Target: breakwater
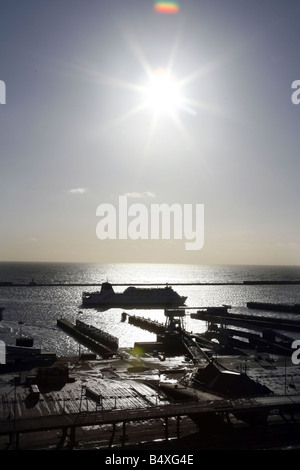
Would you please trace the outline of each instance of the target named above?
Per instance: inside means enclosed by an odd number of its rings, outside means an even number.
[[[231,286],[260,285],[300,285],[300,280],[287,281],[281,280],[265,280],[267,281],[255,280],[252,281],[223,282],[176,282],[171,284],[174,286],[226,286],[233,285]],[[73,283],[68,281],[64,282],[49,283],[39,282],[33,281],[26,282],[0,281],[0,287],[49,287],[101,287],[103,283],[85,283],[81,282]],[[143,287],[152,286],[165,286],[169,283],[110,283],[114,286],[145,286]]]

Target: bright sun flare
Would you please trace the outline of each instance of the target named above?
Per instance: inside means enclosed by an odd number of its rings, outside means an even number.
[[[145,94],[146,98],[145,105],[150,108],[157,114],[171,114],[175,112],[179,107],[182,99],[180,94],[180,90],[177,82],[175,81],[167,70],[163,68],[159,68],[151,75],[150,81],[148,85],[145,89]]]

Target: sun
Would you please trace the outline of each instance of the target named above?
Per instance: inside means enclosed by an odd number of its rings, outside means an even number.
[[[191,73],[182,75],[178,78],[175,74],[174,66],[180,38],[176,38],[170,50],[169,56],[165,58],[165,63],[155,68],[146,56],[140,43],[130,30],[124,30],[125,41],[136,60],[136,64],[142,69],[143,76],[136,80],[127,81],[117,77],[96,73],[96,79],[101,83],[105,83],[110,86],[124,89],[136,95],[133,100],[133,105],[102,127],[106,130],[138,116],[147,118],[147,130],[146,147],[150,143],[156,130],[165,130],[165,126],[169,120],[184,138],[190,138],[186,126],[191,118],[199,118],[199,112],[223,113],[217,105],[213,106],[205,101],[198,101],[187,96],[188,85],[194,82],[213,70],[220,67],[224,61],[223,57],[213,60],[207,64],[202,65]]]
[[[149,83],[144,87],[145,100],[144,104],[146,108],[152,109],[155,115],[173,115],[180,107],[182,100],[179,83],[174,78],[168,70],[162,67],[158,67],[151,75],[149,79]]]

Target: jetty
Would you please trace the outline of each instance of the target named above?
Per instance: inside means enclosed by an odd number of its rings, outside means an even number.
[[[57,326],[59,327],[71,336],[87,347],[92,351],[98,354],[104,358],[108,358],[118,353],[118,339],[107,333],[90,325],[86,324],[80,320],[76,320],[76,325],[65,319],[57,319]]]
[[[300,331],[300,324],[295,320],[272,318],[265,316],[242,313],[231,313],[224,307],[223,311],[220,307],[219,313],[215,308],[204,308],[191,315],[192,318],[207,322],[207,331],[202,336],[211,341],[216,338],[220,344],[229,347],[245,349],[249,348],[259,351],[266,351],[278,354],[291,356],[291,345],[294,339],[288,333],[289,329]]]
[[[233,313],[228,312],[229,306],[203,308],[194,313],[190,313],[191,318],[202,320],[208,322],[208,331],[203,334],[193,334],[185,331],[182,321],[186,314],[184,307],[172,310],[165,310],[166,323],[164,324],[141,317],[128,315],[129,323],[157,334],[158,340],[152,343],[135,342],[135,347],[148,352],[158,351],[169,354],[176,353],[186,354],[196,364],[205,359],[209,362],[210,358],[206,350],[216,349],[216,344],[213,340],[218,339],[220,345],[232,348],[241,349],[253,348],[257,350],[264,350],[290,356],[293,339],[288,335],[275,330],[279,323],[284,330],[288,323],[266,317],[256,317],[252,315]],[[123,320],[127,314],[123,311]]]
[[[269,316],[248,314],[243,312],[241,313],[236,312],[231,314],[225,307],[223,311],[221,306],[219,311],[209,307],[207,308],[203,308],[194,313],[191,314],[191,318],[213,323],[221,323],[222,325],[231,324],[248,327],[273,328],[277,330],[281,329],[286,330],[293,330],[300,331],[300,326],[299,319],[295,318],[274,318]]]
[[[165,325],[156,321],[155,321],[141,317],[136,316],[127,314],[128,318],[128,323],[135,326],[148,331],[155,334],[159,335],[163,335],[165,331]]]

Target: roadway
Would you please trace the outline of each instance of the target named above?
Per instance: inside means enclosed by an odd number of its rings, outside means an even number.
[[[57,429],[122,423],[155,419],[188,416],[197,414],[199,415],[219,413],[231,413],[235,415],[249,413],[272,412],[281,412],[296,413],[300,408],[300,395],[289,395],[287,396],[281,396],[215,400],[187,403],[179,403],[162,406],[156,406],[140,409],[134,409],[98,410],[73,413],[41,416],[29,418],[4,420],[0,422],[0,435],[5,435],[13,433],[18,434],[33,432],[38,432]]]

